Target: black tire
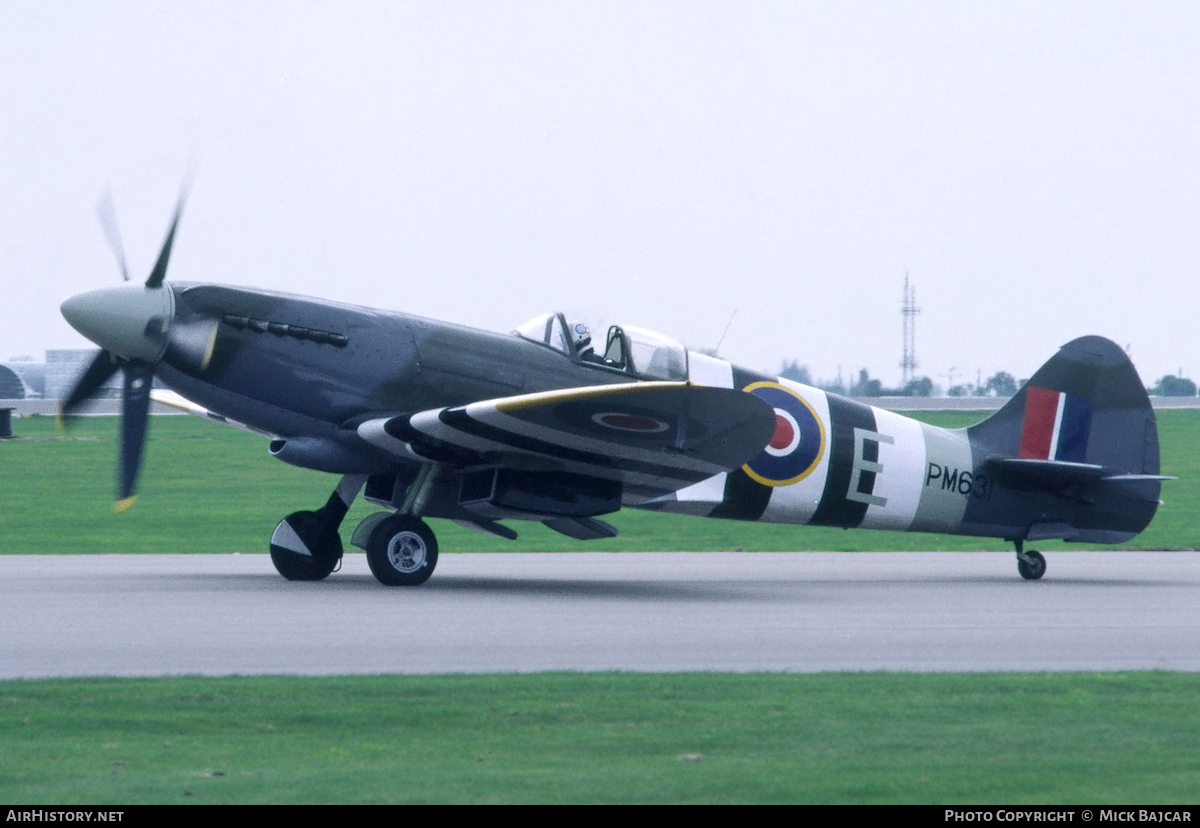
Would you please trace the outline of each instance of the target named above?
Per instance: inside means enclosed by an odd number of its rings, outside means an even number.
[[[425,522],[415,517],[407,515],[393,515],[379,523],[369,537],[366,548],[366,556],[370,569],[379,582],[388,586],[414,586],[424,583],[432,574],[437,563],[438,549],[436,538]]]
[[[276,528],[277,533],[285,522],[313,554],[304,555],[272,543],[270,549],[272,562],[280,575],[291,581],[319,581],[324,579],[338,566],[343,554],[343,544],[335,527],[331,532],[329,525],[317,512],[301,511],[288,515]]]
[[[1018,556],[1017,564],[1020,575],[1027,580],[1039,580],[1045,573],[1047,566],[1044,556],[1040,552],[1034,551],[1025,552],[1025,557]]]

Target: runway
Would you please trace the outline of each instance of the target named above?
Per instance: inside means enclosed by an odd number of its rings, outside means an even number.
[[[321,583],[288,583],[276,574],[267,555],[0,556],[0,678],[88,675],[430,673],[569,670],[682,671],[941,671],[1200,670],[1200,552],[1058,552],[1048,554],[1048,575],[1040,583],[1020,580],[1012,553],[515,553],[443,555],[433,579],[421,588],[385,588],[374,582],[362,554],[348,554],[342,570]]]

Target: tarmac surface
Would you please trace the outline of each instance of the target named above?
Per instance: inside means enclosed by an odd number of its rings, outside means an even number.
[[[0,678],[95,675],[428,673],[627,670],[631,671],[951,671],[1200,670],[1200,552],[1049,552],[1048,573],[1039,583],[1020,579],[1012,553],[512,553],[443,555],[431,581],[419,588],[385,588],[372,579],[362,553],[348,553],[342,570],[321,583],[290,583],[277,576],[267,555],[97,555],[0,556]]]

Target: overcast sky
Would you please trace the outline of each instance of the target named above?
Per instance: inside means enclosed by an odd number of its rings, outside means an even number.
[[[902,284],[907,271],[916,289],[918,371],[943,386],[1004,370],[1025,378],[1070,338],[1096,332],[1127,346],[1146,383],[1177,370],[1200,380],[1196,309],[1200,268],[1200,4],[1193,2],[579,2],[20,2],[0,1],[0,359],[87,344],[58,315],[64,297],[121,279],[94,213],[103,190],[112,190],[134,279],[148,275],[185,173],[195,173],[168,278],[286,290],[505,331],[550,308],[602,327],[617,321],[654,328],[696,347],[713,347],[737,308],[720,354],[748,367],[776,372],[784,359],[807,364],[819,379],[866,369],[889,385],[900,383]]]

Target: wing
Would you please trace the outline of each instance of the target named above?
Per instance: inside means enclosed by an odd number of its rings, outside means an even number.
[[[460,468],[511,468],[532,471],[558,471],[621,482],[627,503],[656,497],[740,466],[758,454],[767,443],[775,427],[774,411],[758,397],[736,390],[671,382],[645,382],[568,389],[515,396],[363,422],[358,428],[359,436],[390,453]]]
[[[153,402],[170,407],[191,415],[208,419],[261,436],[272,437],[276,435],[252,427],[215,413],[179,394],[175,391],[162,389],[153,389],[150,394],[150,398]]]

